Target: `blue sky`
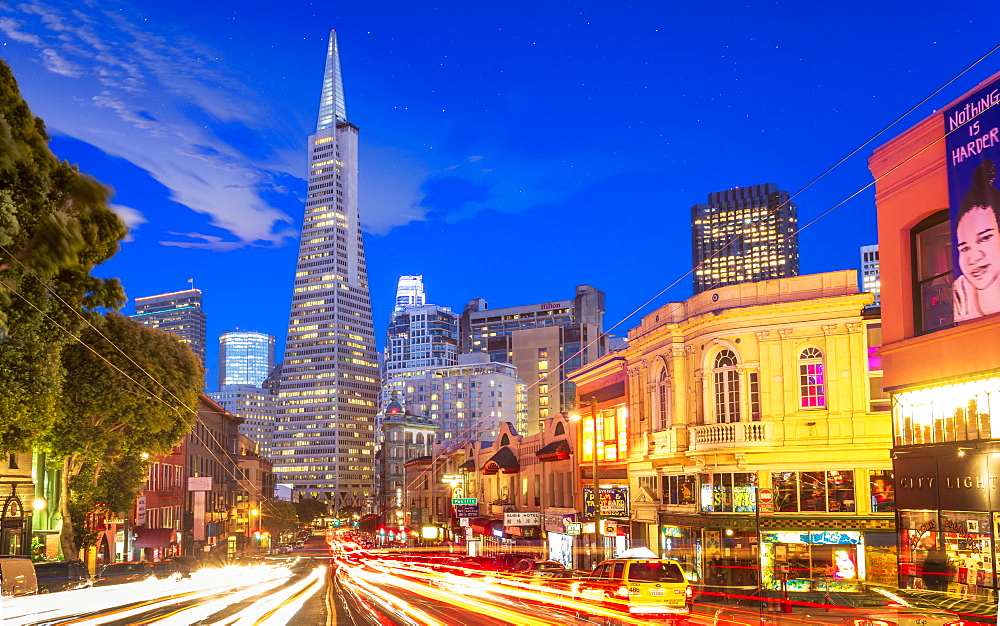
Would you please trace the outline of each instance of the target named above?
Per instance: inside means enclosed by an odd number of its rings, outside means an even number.
[[[130,298],[181,289],[190,277],[205,292],[211,368],[220,331],[240,327],[284,336],[302,211],[307,137],[315,125],[328,31],[338,31],[349,118],[361,128],[361,208],[376,327],[381,342],[398,274],[423,274],[430,301],[458,309],[477,296],[499,307],[569,298],[576,284],[591,284],[607,292],[606,327],[615,325],[690,269],[690,208],[714,191],[770,181],[794,193],[992,48],[982,25],[996,23],[996,6],[934,3],[841,3],[811,10],[802,2],[719,2],[700,6],[669,2],[299,2],[139,2],[86,0],[82,2],[0,2],[0,55],[11,64],[32,110],[47,122],[55,152],[115,189],[113,204],[132,227],[129,239],[99,274],[120,277]],[[860,246],[876,242],[873,191],[869,188],[800,234],[802,273],[858,267]],[[991,55],[884,136],[795,199],[804,225],[872,182],[866,165],[871,149],[1000,70],[1000,55]],[[650,307],[691,296],[691,279],[687,277]],[[632,317],[619,326],[620,335],[638,322]]]

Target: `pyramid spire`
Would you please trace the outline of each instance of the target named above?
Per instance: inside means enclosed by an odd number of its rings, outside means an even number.
[[[336,31],[331,29],[327,54],[317,127],[317,131],[334,127],[338,124],[347,122],[346,105],[344,95]]]

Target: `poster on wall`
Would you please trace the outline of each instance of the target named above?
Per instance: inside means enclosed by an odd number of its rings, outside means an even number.
[[[962,322],[1000,312],[1000,190],[997,186],[997,168],[1000,164],[1000,105],[1000,81],[994,81],[945,111],[946,146],[953,262],[953,294],[952,303],[955,322]]]

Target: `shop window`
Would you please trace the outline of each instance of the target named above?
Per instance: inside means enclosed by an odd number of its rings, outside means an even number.
[[[825,408],[825,385],[823,355],[817,348],[810,347],[803,350],[799,357],[799,379],[801,408]]]
[[[695,504],[695,476],[691,475],[677,475],[673,476],[664,476],[662,482],[662,490],[663,488],[662,500],[664,504],[677,505],[691,505]]]
[[[871,510],[875,513],[895,512],[895,497],[894,476],[892,470],[869,470],[869,479],[871,499]]]
[[[740,398],[738,374],[737,368],[738,362],[736,354],[732,351],[727,349],[719,352],[715,357],[713,367],[713,383],[715,414],[715,423],[731,423],[740,421]]]
[[[953,324],[952,294],[952,242],[948,210],[942,210],[922,221],[911,230],[911,244],[914,282],[913,287],[914,317],[914,328],[918,334],[935,331]]]
[[[711,513],[742,512],[755,512],[757,476],[753,473],[714,473],[700,475],[700,499],[702,512]]]
[[[858,550],[863,545],[861,533],[856,531],[810,531],[783,531],[762,533],[764,588],[790,593],[817,591],[826,592],[859,592],[862,577],[860,564],[866,556]]]
[[[854,476],[852,470],[842,471],[778,472],[772,473],[772,484],[775,495],[775,509],[780,512],[856,512]]]

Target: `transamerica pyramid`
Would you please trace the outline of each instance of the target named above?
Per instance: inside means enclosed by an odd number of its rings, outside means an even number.
[[[346,506],[367,506],[374,487],[374,429],[379,383],[375,340],[358,204],[358,127],[348,121],[343,87],[336,31],[330,33],[317,128],[308,143],[308,189],[279,388],[279,406],[274,434],[272,459],[277,484],[290,485],[297,498],[312,497],[329,502],[336,511]]]

